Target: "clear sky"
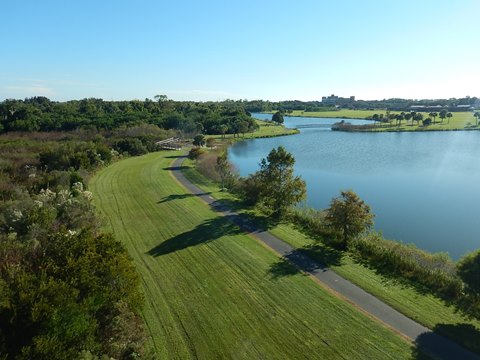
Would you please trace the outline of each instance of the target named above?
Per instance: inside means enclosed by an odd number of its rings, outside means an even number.
[[[176,0],[172,1],[152,0],[1,0],[0,100],[43,95],[55,100],[81,99],[87,97],[98,97],[109,100],[153,98],[157,94],[165,94],[173,100],[221,100],[225,99],[314,100],[333,93],[342,96],[355,95],[358,99],[409,98],[448,98],[480,95],[480,0],[346,0],[342,1],[302,0],[291,1],[277,0]]]

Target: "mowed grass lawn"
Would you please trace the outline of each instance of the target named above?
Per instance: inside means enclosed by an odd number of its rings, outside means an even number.
[[[405,120],[398,126],[396,125],[394,120],[390,125],[383,124],[374,131],[433,131],[452,130],[475,129],[480,129],[480,127],[476,125],[476,120],[473,115],[473,112],[452,112],[453,117],[450,120],[446,119],[442,122],[439,116],[436,117],[435,122],[425,128],[421,122],[417,125],[417,122],[405,121]],[[375,114],[386,114],[386,110],[354,110],[342,109],[337,111],[313,112],[307,112],[296,110],[287,115],[292,116],[326,118],[336,118],[359,119],[364,119],[372,116]],[[425,119],[429,117],[429,112],[421,112],[421,113]],[[401,113],[398,111],[391,111],[392,114]]]
[[[105,217],[106,227],[125,245],[135,262],[142,279],[146,302],[143,314],[158,359],[217,359],[221,358],[250,359],[406,359],[416,353],[411,344],[327,291],[309,277],[301,274],[278,278],[272,271],[280,258],[213,211],[197,197],[192,196],[174,180],[168,169],[173,160],[174,152],[162,152],[127,159],[116,163],[100,171],[91,179],[90,184],[98,211]]]

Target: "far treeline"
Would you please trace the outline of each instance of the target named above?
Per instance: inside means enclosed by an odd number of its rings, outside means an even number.
[[[0,103],[0,133],[18,131],[28,132],[37,131],[69,131],[77,129],[113,130],[122,127],[128,127],[143,124],[155,125],[162,129],[179,131],[186,134],[243,134],[254,131],[259,127],[245,107],[242,102],[210,102],[202,103],[186,101],[182,102],[169,100],[165,95],[157,95],[154,100],[109,101],[93,98],[60,102],[52,101],[43,96],[29,98],[22,100],[7,99]]]
[[[465,107],[480,107],[480,99],[476,97],[467,97],[463,98],[439,99],[434,100],[428,99],[423,100],[403,99],[397,98],[378,100],[358,100],[350,102],[340,102],[335,105],[323,103],[320,101],[306,101],[294,100],[274,102],[262,100],[245,100],[236,102],[242,104],[247,111],[252,112],[266,112],[281,111],[285,113],[292,111],[317,112],[326,111],[330,111],[338,109],[365,110],[377,110],[410,111],[414,107],[420,108],[441,107],[446,108],[450,111],[465,111]]]

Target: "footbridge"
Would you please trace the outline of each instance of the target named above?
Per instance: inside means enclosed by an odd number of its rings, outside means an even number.
[[[181,139],[179,138],[172,137],[167,139],[159,141],[155,143],[160,149],[167,150],[181,150],[182,148],[181,143]]]
[[[332,128],[332,125],[334,124],[301,124],[296,126],[296,129],[316,128]]]

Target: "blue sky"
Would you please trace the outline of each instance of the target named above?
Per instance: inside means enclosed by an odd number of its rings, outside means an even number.
[[[56,100],[80,99],[87,97],[99,97],[109,100],[153,98],[157,94],[165,94],[174,100],[220,100],[224,99],[315,100],[333,93],[342,96],[355,95],[358,99],[409,98],[440,98],[480,96],[480,0],[412,0],[394,1],[368,0],[322,1],[318,0],[276,1],[264,0],[224,1],[101,0],[63,1],[51,0],[3,0],[0,32],[2,36],[2,51],[0,57],[0,99],[43,95]]]

